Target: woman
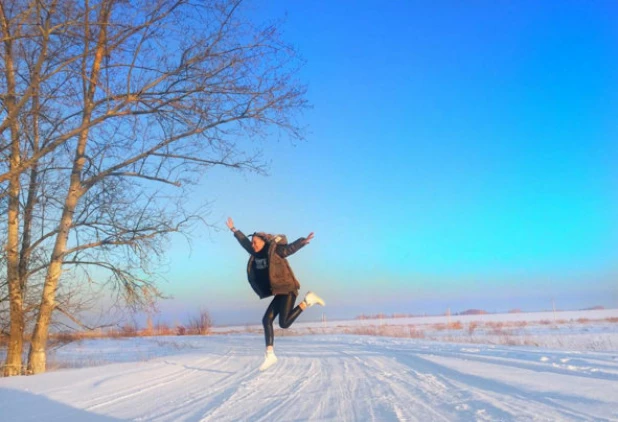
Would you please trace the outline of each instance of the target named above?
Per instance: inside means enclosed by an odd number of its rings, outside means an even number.
[[[275,236],[260,232],[253,233],[251,242],[240,230],[235,228],[232,218],[228,218],[227,224],[240,244],[250,255],[247,268],[249,283],[261,299],[274,295],[273,299],[267,309],[262,320],[264,329],[266,346],[265,360],[258,370],[263,371],[277,362],[277,358],[273,351],[274,336],[273,321],[279,314],[279,326],[284,329],[289,328],[296,319],[306,308],[316,304],[324,306],[324,301],[312,292],[308,292],[303,300],[298,306],[294,307],[300,285],[294,275],[286,257],[294,253],[307,244],[313,239],[313,231],[305,238],[300,238],[289,245],[284,236]]]

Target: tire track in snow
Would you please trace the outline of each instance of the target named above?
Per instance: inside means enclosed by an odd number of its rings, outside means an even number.
[[[460,402],[465,404],[465,410],[471,411],[481,420],[512,420],[535,421],[572,420],[595,420],[585,414],[561,405],[559,401],[552,401],[537,396],[510,384],[500,381],[467,373],[460,372],[439,363],[444,357],[445,353],[436,353],[436,359],[431,359],[428,353],[424,352],[420,355],[412,353],[394,353],[395,358],[401,360],[403,364],[413,368],[422,368],[424,372],[429,373],[438,378],[446,385],[453,396],[457,397]],[[459,356],[453,356],[448,359],[466,361]],[[488,367],[486,373],[497,373]],[[443,401],[448,404],[448,397]],[[492,363],[486,365],[496,365]]]
[[[143,379],[140,379],[140,383],[102,397],[98,397],[94,399],[97,403],[90,405],[86,405],[85,410],[89,411],[108,406],[117,402],[126,400],[146,393],[152,390],[159,389],[167,385],[179,382],[197,373],[201,370],[198,368],[188,369],[184,367],[178,368],[171,368],[171,372],[159,377]],[[160,369],[169,369],[170,365],[167,357],[166,360],[157,366],[156,370],[146,365],[141,372],[147,375],[155,372]],[[207,362],[212,358],[208,357],[204,357],[192,363],[198,365],[203,362]],[[223,356],[220,361],[223,362],[230,358]]]
[[[280,361],[272,368],[262,373],[254,369],[245,377],[246,381],[228,387],[223,394],[219,395],[218,399],[220,403],[216,408],[205,413],[200,421],[217,421],[249,419],[253,421],[272,420],[271,416],[279,411],[284,411],[293,401],[301,401],[303,393],[317,375],[317,371],[308,371],[309,377],[296,376],[299,372],[298,365],[291,359],[280,357]],[[260,364],[257,360],[255,367]],[[258,406],[251,406],[254,402]],[[281,419],[280,415],[274,419]]]
[[[433,405],[425,400],[428,396],[426,388],[420,389],[418,384],[409,379],[403,379],[397,375],[399,368],[395,366],[392,360],[380,355],[364,359],[360,357],[367,353],[361,350],[360,355],[350,351],[342,351],[341,353],[355,360],[362,369],[366,378],[370,380],[372,385],[380,385],[387,403],[389,403],[398,420],[418,420],[449,421],[450,419],[436,410]],[[443,386],[435,382],[430,384],[435,388],[428,390],[438,395],[444,390]],[[396,403],[407,403],[405,408]]]
[[[209,409],[216,409],[220,407],[221,401],[240,386],[250,381],[253,375],[252,372],[245,372],[247,365],[246,358],[240,361],[245,364],[240,364],[228,369],[232,369],[228,375],[217,380],[215,385],[208,384],[209,379],[204,380],[203,377],[194,380],[194,382],[188,385],[182,385],[186,390],[183,397],[179,398],[177,394],[167,399],[159,405],[159,410],[152,411],[139,419],[147,421],[174,421],[186,419],[197,420]],[[208,388],[203,385],[206,384]]]

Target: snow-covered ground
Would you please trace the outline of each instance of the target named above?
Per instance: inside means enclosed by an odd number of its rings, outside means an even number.
[[[141,421],[577,421],[618,421],[618,349],[618,325],[613,319],[618,311],[606,311],[601,317],[579,312],[573,320],[546,322],[547,318],[523,320],[511,316],[483,321],[477,316],[465,321],[457,320],[464,326],[457,329],[444,328],[441,321],[418,322],[411,329],[408,320],[399,322],[403,330],[390,337],[340,333],[359,328],[369,335],[372,329],[396,330],[396,320],[335,322],[328,328],[325,323],[297,324],[298,336],[280,336],[274,340],[279,363],[261,374],[256,369],[262,361],[263,339],[261,334],[236,332],[205,337],[147,337],[143,338],[86,340],[61,347],[50,358],[50,366],[58,368],[45,374],[29,377],[0,378],[0,421],[60,420],[64,422],[132,420]],[[511,340],[494,334],[495,330],[512,329],[529,331],[523,335],[539,339],[537,345],[513,346]],[[568,341],[556,341],[566,335],[573,338]],[[471,323],[479,324],[470,332]]]

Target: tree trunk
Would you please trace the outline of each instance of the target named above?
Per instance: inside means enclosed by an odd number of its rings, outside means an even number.
[[[23,300],[21,281],[19,274],[19,201],[20,184],[19,175],[11,177],[9,185],[8,231],[7,248],[7,279],[9,288],[10,308],[10,334],[4,376],[21,375],[23,343],[24,325]],[[19,140],[12,136],[11,169],[19,166],[20,157],[19,152]],[[14,134],[18,132],[12,130]]]
[[[16,230],[12,226],[17,224],[17,217],[15,210],[9,210],[9,241],[7,247],[7,272],[9,288],[10,308],[10,334],[6,360],[4,371],[4,376],[21,375],[23,343],[24,323],[23,305],[21,288],[18,273],[18,268],[17,237],[16,233],[10,233]]]
[[[50,322],[55,303],[55,291],[61,272],[61,262],[55,261],[50,265],[46,279],[43,292],[42,299],[35,327],[33,333],[28,358],[28,374],[35,374],[45,372],[46,368],[46,347]]]
[[[4,372],[5,376],[21,375],[22,360],[24,321],[22,293],[19,272],[19,208],[20,181],[19,174],[15,173],[9,180],[7,238],[6,250],[7,258],[7,280],[9,288],[10,310],[10,335]],[[0,3],[0,22],[4,39],[4,56],[7,91],[4,102],[8,115],[16,116],[9,120],[11,143],[10,170],[17,170],[20,166],[19,120],[15,114],[16,106],[16,83],[12,52],[12,44],[4,8]]]
[[[107,31],[104,23],[108,22],[113,2],[111,0],[102,4],[99,22],[101,26],[98,36],[95,54],[90,75],[86,78],[85,64],[83,68],[84,79],[90,82],[85,84],[84,101],[84,112],[81,126],[85,128],[81,133],[77,145],[70,180],[69,190],[66,197],[58,232],[47,273],[43,290],[41,303],[32,337],[28,358],[28,374],[37,374],[46,371],[46,348],[50,322],[55,305],[56,292],[62,271],[62,265],[67,246],[68,237],[73,221],[73,216],[79,200],[86,190],[82,187],[81,175],[85,161],[85,153],[88,140],[88,123],[91,119],[94,105],[93,100],[97,86],[101,65],[106,49]],[[85,28],[88,32],[88,24]]]
[[[73,174],[71,178],[71,185],[67,196],[58,234],[52,255],[52,259],[48,267],[39,310],[35,327],[32,336],[28,358],[28,374],[37,374],[46,371],[46,346],[51,318],[55,305],[55,298],[59,280],[62,273],[62,263],[73,218],[74,211],[83,192],[81,188],[79,174],[84,163],[83,154],[87,138],[85,133],[78,145],[78,154],[81,158],[76,161]]]

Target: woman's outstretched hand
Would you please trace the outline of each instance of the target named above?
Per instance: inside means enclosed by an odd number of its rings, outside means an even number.
[[[230,230],[235,231],[235,228],[234,223],[231,217],[228,217],[226,224]]]
[[[314,233],[312,231],[305,239],[303,243],[306,244],[310,243],[310,242],[313,238],[314,237]]]

